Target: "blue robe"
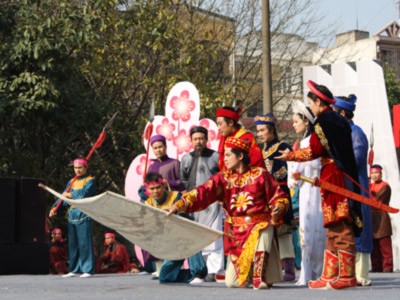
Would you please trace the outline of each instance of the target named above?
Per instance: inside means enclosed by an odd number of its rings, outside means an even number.
[[[350,121],[352,132],[352,139],[355,158],[358,171],[358,178],[359,182],[362,187],[360,190],[363,196],[369,197],[369,182],[367,169],[368,143],[367,137],[361,128]],[[360,236],[356,238],[356,252],[372,253],[372,234],[371,211],[371,207],[365,204],[361,204],[361,208],[363,223],[363,229]]]
[[[263,156],[267,170],[275,179],[278,183],[281,189],[283,190],[285,194],[290,195],[290,192],[287,184],[288,178],[288,169],[286,161],[277,160],[274,158],[282,154],[278,151],[288,149],[292,152],[292,148],[288,143],[281,142],[276,139],[269,143],[265,145],[265,147],[262,151]],[[293,214],[292,202],[289,196],[289,206],[288,211],[284,214],[283,218],[285,224],[292,226],[292,222],[294,217]]]
[[[95,274],[95,259],[93,243],[92,221],[90,217],[73,206],[71,206],[63,201],[59,211],[68,208],[68,239],[69,261],[69,266],[70,272],[77,273],[86,273]],[[71,192],[72,200],[80,199],[93,196],[95,195],[95,179],[90,176],[86,175],[80,177],[74,182],[70,191]],[[59,198],[54,204],[53,207],[57,205],[60,200]],[[71,181],[70,180],[67,184],[65,192],[69,186]]]

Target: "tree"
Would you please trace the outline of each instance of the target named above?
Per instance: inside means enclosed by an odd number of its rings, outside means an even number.
[[[0,130],[1,156],[0,172],[3,176],[58,177],[66,171],[59,165],[66,165],[70,159],[88,147],[88,137],[93,138],[93,131],[99,130],[88,125],[88,118],[96,124],[102,119],[100,114],[102,106],[86,100],[92,96],[79,69],[82,62],[82,53],[90,52],[91,44],[96,38],[95,30],[101,23],[99,16],[93,13],[89,13],[73,2],[60,0],[55,6],[55,1],[38,1],[20,0],[22,1],[1,2],[2,19],[6,25],[1,27],[0,35],[2,40],[0,64],[0,110],[1,126]]]
[[[0,146],[0,174],[4,176],[31,176],[48,178],[53,186],[62,187],[70,172],[65,165],[76,156],[85,156],[108,118],[115,112],[119,113],[108,139],[91,162],[99,183],[99,190],[112,189],[122,193],[125,174],[133,157],[142,152],[141,137],[147,118],[151,101],[155,100],[158,114],[162,112],[168,91],[178,81],[192,81],[200,91],[203,117],[214,118],[215,108],[223,104],[232,105],[240,99],[245,110],[255,109],[262,99],[259,89],[261,85],[260,2],[255,0],[243,1],[234,0],[182,1],[163,0],[142,1],[93,0],[89,1],[45,0],[1,0],[0,59]],[[309,63],[310,47],[304,40],[318,36],[315,15],[311,14],[315,0],[282,2],[276,0],[271,2],[273,41],[274,90],[280,89],[282,93],[274,92],[276,108],[286,99],[299,96],[301,89],[301,66]]]
[[[395,69],[391,68],[386,64],[384,66],[384,77],[389,105],[391,114],[392,117],[392,113],[393,105],[400,104],[400,90],[399,81],[396,76]]]

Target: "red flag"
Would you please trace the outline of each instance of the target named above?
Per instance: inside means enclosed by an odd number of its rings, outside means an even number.
[[[97,148],[101,147],[105,140],[106,136],[106,132],[110,129],[113,122],[117,114],[117,111],[106,124],[92,148],[86,158],[86,161],[88,161],[94,152]],[[69,192],[70,191],[72,187],[74,182],[77,180],[78,176],[75,176],[70,182],[70,183],[65,192]],[[62,202],[61,198],[59,202],[57,205],[54,209],[55,213],[59,208],[62,203]]]

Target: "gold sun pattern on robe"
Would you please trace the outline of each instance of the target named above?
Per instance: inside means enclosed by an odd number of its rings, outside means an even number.
[[[253,203],[254,198],[247,192],[241,192],[237,194],[233,194],[232,197],[230,201],[230,209],[232,210],[236,210],[238,213],[246,211],[249,207],[254,206],[254,201]]]

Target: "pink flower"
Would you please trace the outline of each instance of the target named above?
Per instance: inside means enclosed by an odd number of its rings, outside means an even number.
[[[179,133],[174,139],[173,143],[176,147],[178,151],[178,154],[181,154],[185,152],[190,152],[192,145],[190,137],[186,131],[185,129],[181,129]]]
[[[136,173],[139,175],[143,175],[144,173],[145,168],[146,156],[144,155],[142,155],[140,159],[139,165],[136,168]]]
[[[183,92],[182,90],[180,97],[176,96],[172,96],[170,103],[171,108],[174,109],[172,116],[173,120],[177,121],[179,119],[185,122],[187,122],[190,118],[191,117],[190,112],[194,110],[195,106],[195,102],[193,100],[189,100],[190,95],[189,91],[185,90]]]
[[[208,131],[208,140],[207,147],[210,148],[211,146],[211,142],[220,138],[218,136],[217,133],[213,130],[209,130],[210,124],[209,120],[201,120],[199,126],[205,127]]]
[[[146,161],[146,155],[142,155],[140,158],[139,164],[136,168],[136,173],[139,175],[143,175],[145,173]],[[147,167],[148,168],[153,162],[149,159]]]
[[[174,135],[173,133],[175,129],[175,125],[169,122],[168,118],[164,118],[162,121],[162,124],[157,126],[156,131],[157,134],[165,136],[167,140],[171,141],[174,137]]]

